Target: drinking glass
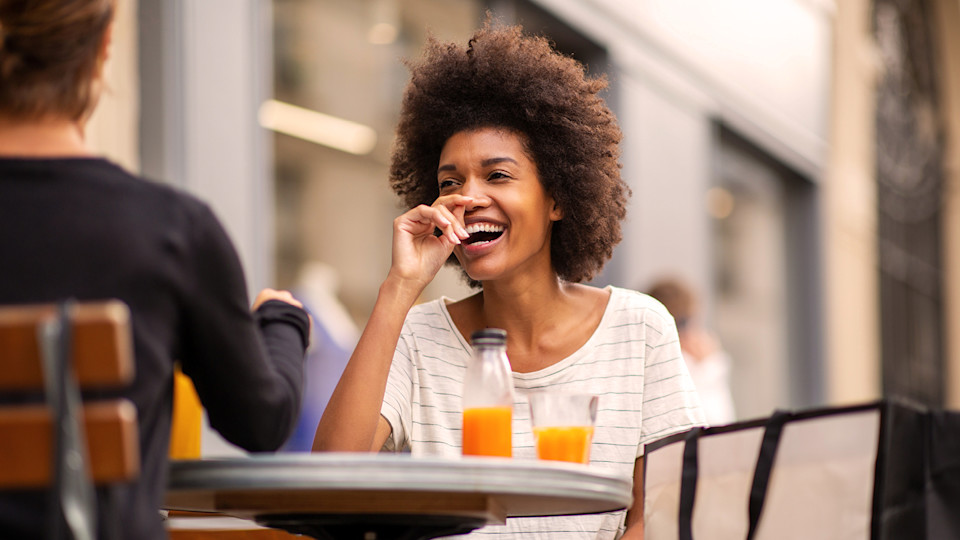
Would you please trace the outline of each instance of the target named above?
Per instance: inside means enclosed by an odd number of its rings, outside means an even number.
[[[549,391],[531,393],[528,395],[533,429],[539,459],[584,463],[588,463],[597,411],[598,395]]]

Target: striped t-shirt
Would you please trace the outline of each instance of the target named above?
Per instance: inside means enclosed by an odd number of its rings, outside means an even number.
[[[611,470],[632,480],[635,460],[642,455],[644,444],[704,422],[699,401],[681,355],[676,328],[670,315],[660,303],[641,293],[609,286],[610,298],[597,330],[580,349],[565,359],[537,372],[512,374],[516,392],[513,415],[513,456],[517,459],[536,459],[526,392],[551,388],[599,395],[597,418],[589,466]],[[443,298],[414,307],[407,316],[394,356],[381,413],[393,428],[383,451],[409,451],[415,456],[461,456],[462,382],[473,349],[456,328],[446,307],[447,299]],[[625,511],[604,514],[537,518],[510,518],[504,526],[489,525],[470,534],[495,538],[613,539],[623,532]]]

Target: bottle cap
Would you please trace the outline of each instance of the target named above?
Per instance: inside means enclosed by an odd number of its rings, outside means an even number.
[[[502,346],[506,344],[506,331],[498,328],[486,328],[473,332],[471,336],[471,341],[474,346],[488,345],[489,346]]]

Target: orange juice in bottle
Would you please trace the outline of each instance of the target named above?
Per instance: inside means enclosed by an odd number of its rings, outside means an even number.
[[[508,407],[477,407],[464,410],[463,423],[463,455],[478,455],[511,457],[512,453],[512,410]]]
[[[473,356],[464,377],[462,451],[464,455],[474,455],[512,457],[512,413],[514,394],[511,369],[506,354],[506,331],[499,329],[488,328],[472,333]]]

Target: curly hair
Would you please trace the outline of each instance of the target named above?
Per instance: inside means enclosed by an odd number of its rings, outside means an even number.
[[[506,128],[524,135],[528,153],[538,168],[540,182],[562,211],[564,217],[552,225],[551,262],[558,277],[571,283],[592,279],[611,256],[614,247],[621,239],[621,223],[626,213],[626,200],[631,192],[620,176],[619,145],[622,135],[612,112],[598,93],[608,85],[605,77],[589,78],[580,63],[555,51],[545,37],[524,35],[520,26],[493,27],[489,21],[470,39],[466,48],[429,38],[420,62],[406,62],[412,73],[403,98],[390,169],[390,185],[408,207],[431,203],[439,196],[436,173],[443,144],[456,133],[485,127]]]

